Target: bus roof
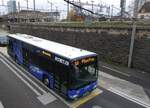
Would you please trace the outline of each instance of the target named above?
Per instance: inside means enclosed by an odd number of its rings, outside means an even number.
[[[64,57],[72,60],[73,59],[74,59],[86,56],[97,55],[96,53],[90,52],[86,50],[84,50],[70,46],[62,44],[47,40],[36,37],[30,35],[22,34],[9,34],[8,36],[22,41],[26,43],[30,44],[43,49],[52,53],[57,54]]]

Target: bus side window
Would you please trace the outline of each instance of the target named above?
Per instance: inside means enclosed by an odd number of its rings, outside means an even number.
[[[12,40],[9,40],[9,42],[8,46],[11,51],[13,50],[13,47]]]

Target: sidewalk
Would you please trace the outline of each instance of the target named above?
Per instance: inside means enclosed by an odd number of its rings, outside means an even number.
[[[99,85],[108,90],[114,93],[126,98],[127,99],[142,105],[143,106],[145,105],[149,107],[147,108],[150,108],[150,96],[149,98],[150,90],[150,73],[141,71],[139,70],[134,69],[130,69],[126,67],[119,67],[114,65],[108,64],[101,62],[99,64],[103,72],[100,71],[100,76]]]
[[[7,56],[8,56],[7,49],[6,47],[0,47],[0,52]]]
[[[99,83],[99,87],[100,86],[108,90],[109,91],[114,93],[129,100],[141,105],[145,107],[146,107],[150,108],[150,100],[146,93],[145,92],[142,86],[134,84],[128,81],[115,77],[106,73],[100,71]]]
[[[103,62],[99,62],[99,65],[107,69],[108,68],[110,68],[114,70],[119,71],[118,73],[121,72],[119,73],[123,73],[138,79],[141,80],[148,82],[150,85],[150,72],[146,72],[136,69],[124,67],[119,66],[121,67],[115,65],[109,64]]]

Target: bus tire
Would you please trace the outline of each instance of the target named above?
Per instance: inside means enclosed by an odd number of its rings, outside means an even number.
[[[15,58],[15,62],[19,65],[21,65],[18,60],[16,55]]]
[[[19,64],[18,61],[17,56],[15,56],[15,61],[18,65]]]
[[[44,75],[43,80],[44,86],[45,84],[48,88],[50,83],[50,82],[47,76]]]

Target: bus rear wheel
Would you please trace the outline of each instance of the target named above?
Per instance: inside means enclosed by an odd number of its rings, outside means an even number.
[[[45,84],[48,88],[50,82],[49,81],[48,77],[44,76],[43,80],[44,86]]]

